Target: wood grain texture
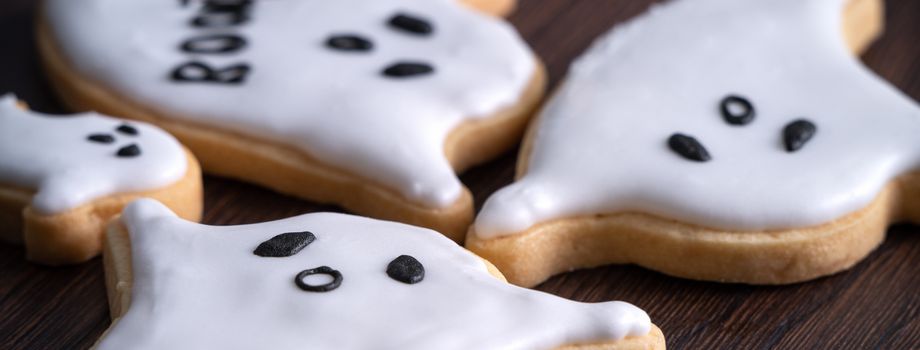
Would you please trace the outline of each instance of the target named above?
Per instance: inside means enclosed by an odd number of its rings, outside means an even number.
[[[891,228],[886,243],[851,271],[807,283],[780,287],[758,287],[679,280],[633,266],[616,266],[580,271],[558,276],[541,285],[539,289],[581,301],[625,300],[644,308],[665,332],[670,349],[726,348],[731,349],[753,348],[920,349],[920,227],[903,225]],[[26,263],[20,247],[0,245],[0,349],[80,349],[89,347],[109,324],[100,258],[75,267],[47,268]],[[584,50],[595,37],[617,23],[644,11],[652,1],[626,0],[523,0],[511,19],[548,65],[552,86],[559,82],[572,59]],[[45,82],[32,44],[34,0],[5,0],[0,3],[0,92],[14,92],[36,109],[47,112],[63,112]],[[920,0],[888,0],[886,33],[862,58],[876,72],[917,101],[920,94]],[[317,205],[230,180],[208,177],[205,181],[205,223],[234,224],[260,222],[313,211],[338,210],[333,207]],[[469,171],[461,177],[474,193],[477,208],[490,193],[512,181],[515,151],[487,164]]]

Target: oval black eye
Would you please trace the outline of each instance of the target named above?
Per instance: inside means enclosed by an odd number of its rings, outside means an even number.
[[[321,266],[316,268],[304,270],[297,274],[295,281],[296,285],[302,290],[312,292],[328,292],[336,289],[341,285],[343,278],[342,273],[327,266]],[[313,285],[307,284],[303,279],[314,274],[324,274],[332,277],[332,281],[321,285]]]
[[[795,152],[802,148],[816,134],[817,128],[815,124],[805,119],[798,119],[786,125],[783,130],[783,139],[787,152]]]
[[[326,40],[327,47],[340,51],[361,52],[369,51],[373,49],[373,43],[369,40],[363,37],[356,35],[335,35]]]
[[[290,232],[277,235],[268,240],[261,243],[253,252],[256,255],[262,257],[287,257],[295,255],[315,240],[315,235],[307,230],[302,232]]]
[[[401,255],[389,263],[387,267],[387,271],[388,276],[397,281],[409,284],[413,284],[423,281],[425,274],[425,270],[423,265],[418,260],[411,256],[405,255]]]
[[[729,95],[722,100],[720,106],[721,113],[725,121],[730,124],[739,126],[748,124],[754,120],[756,113],[752,103],[746,98],[736,95]]]
[[[98,143],[109,144],[115,142],[115,138],[111,135],[109,134],[91,134],[86,138],[90,141]]]
[[[426,36],[431,34],[434,30],[433,25],[428,21],[419,17],[404,13],[399,13],[391,17],[388,22],[391,27],[398,30],[415,35]]]
[[[667,142],[670,149],[684,158],[692,161],[703,162],[709,161],[711,157],[706,148],[698,141],[693,137],[685,134],[675,133],[670,136]]]
[[[120,133],[132,136],[135,136],[139,134],[139,131],[134,127],[127,124],[122,124],[122,125],[117,126],[116,131]]]
[[[116,154],[117,157],[127,158],[136,157],[141,154],[141,150],[139,146],[135,144],[130,144],[119,149]]]

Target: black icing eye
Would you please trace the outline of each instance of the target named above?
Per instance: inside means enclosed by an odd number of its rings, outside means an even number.
[[[740,126],[748,124],[754,120],[756,113],[754,108],[750,101],[743,97],[735,95],[729,95],[722,100],[720,106],[720,110],[724,120],[730,124]]]
[[[135,144],[130,144],[119,149],[116,154],[118,157],[127,158],[136,157],[141,154],[141,150],[139,146]]]
[[[425,270],[423,265],[418,260],[411,256],[405,255],[401,255],[389,263],[386,271],[389,277],[397,281],[409,284],[413,284],[423,281],[425,274]]]
[[[786,125],[783,130],[783,139],[786,150],[791,153],[800,150],[816,133],[817,129],[815,124],[805,119],[798,119]]]
[[[295,255],[315,240],[315,235],[307,231],[302,232],[290,232],[277,235],[270,239],[261,243],[253,252],[256,255],[262,257],[287,257]]]
[[[392,28],[409,33],[417,35],[426,36],[430,35],[434,31],[432,24],[428,21],[419,17],[403,13],[399,13],[390,18],[388,23]]]
[[[386,76],[396,78],[404,78],[425,75],[433,73],[434,69],[433,67],[425,63],[419,62],[398,62],[386,68],[382,73]]]
[[[327,266],[321,266],[316,268],[304,270],[296,275],[295,280],[296,285],[302,290],[310,292],[328,292],[336,289],[341,285],[343,278],[342,273]],[[314,274],[324,274],[332,277],[332,281],[321,285],[313,285],[307,284],[303,279]]]
[[[139,134],[139,132],[136,128],[126,124],[122,124],[116,128],[116,131],[123,134],[133,136],[135,136]]]
[[[106,144],[110,144],[116,141],[115,140],[115,139],[112,135],[108,134],[103,134],[99,133],[101,134],[92,134],[87,137],[87,140],[98,143]]]
[[[675,133],[669,137],[668,144],[671,150],[672,150],[686,159],[699,162],[705,162],[710,160],[711,158],[707,150],[701,143],[691,136],[678,133]]]
[[[363,52],[372,50],[373,44],[371,41],[363,37],[356,35],[334,35],[329,38],[326,43],[327,47],[337,50],[344,51],[350,51]]]

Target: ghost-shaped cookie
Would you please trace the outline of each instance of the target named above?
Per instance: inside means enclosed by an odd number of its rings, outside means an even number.
[[[194,219],[199,215],[201,205],[199,172],[196,162],[177,140],[164,131],[145,123],[117,119],[93,113],[68,116],[49,116],[26,110],[12,94],[0,96],[0,201],[3,205],[4,240],[25,244],[30,260],[51,264],[81,262],[99,253],[104,222],[121,211],[130,199],[142,195],[161,198],[186,217]]]
[[[402,224],[333,213],[316,213],[265,223],[222,227],[202,225],[179,219],[161,204],[151,200],[141,200],[131,204],[109,231],[105,258],[114,323],[97,344],[97,349],[370,349],[551,349],[566,345],[618,345],[627,348],[664,348],[664,338],[642,310],[624,302],[581,303],[507,284],[493,275],[485,262],[434,231]]]
[[[531,51],[507,22],[471,9],[455,0],[287,0],[265,1],[233,0],[184,1],[176,0],[50,0],[44,6],[39,44],[56,87],[74,107],[118,111],[119,115],[159,123],[189,145],[209,172],[242,179],[312,200],[334,203],[361,214],[394,219],[436,228],[459,240],[472,220],[472,198],[454,173],[490,158],[516,143],[543,90],[542,68]]]
[[[861,64],[851,51],[864,46],[880,29],[881,2],[873,0],[702,0],[674,1],[652,7],[649,12],[611,30],[573,65],[564,84],[543,110],[524,145],[518,181],[489,197],[472,230],[468,247],[493,262],[515,283],[531,286],[556,273],[574,268],[612,263],[636,263],[679,277],[752,283],[792,283],[836,272],[852,266],[880,243],[891,220],[920,219],[912,204],[918,193],[917,171],[920,163],[920,109],[917,104]]]

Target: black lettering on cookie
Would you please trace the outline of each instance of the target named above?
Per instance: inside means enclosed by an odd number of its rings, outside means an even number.
[[[205,83],[228,84],[232,85],[244,83],[248,75],[251,70],[249,65],[244,63],[236,64],[220,69],[213,68],[204,63],[197,61],[192,61],[182,64],[173,70],[171,77],[174,81],[181,82],[196,82]]]
[[[213,34],[192,38],[187,40],[181,44],[181,50],[188,53],[203,54],[225,54],[237,52],[246,47],[247,43],[243,37],[235,34]]]
[[[245,24],[249,19],[249,11],[252,4],[252,0],[207,0],[203,6],[199,15],[192,19],[191,26],[209,28],[235,26]]]

